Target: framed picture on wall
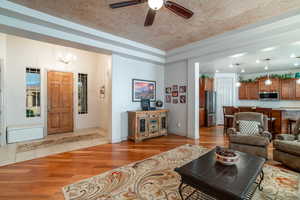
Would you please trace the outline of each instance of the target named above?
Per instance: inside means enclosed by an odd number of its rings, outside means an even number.
[[[180,103],[185,104],[186,102],[186,95],[180,95]]]
[[[142,98],[143,99],[148,99],[153,102],[156,101],[156,81],[146,80],[137,79],[133,79],[132,82],[132,101],[135,102],[140,102]]]
[[[166,87],[165,92],[167,94],[171,94],[172,90],[172,88],[170,87]]]
[[[179,93],[186,93],[186,86],[180,86],[179,89]]]
[[[178,97],[178,91],[173,91],[172,93],[172,97]]]
[[[178,85],[173,85],[172,87],[172,91],[178,91]]]
[[[171,95],[166,95],[166,103],[171,103]]]
[[[178,99],[177,98],[173,98],[173,102],[171,103],[175,104],[178,104]]]

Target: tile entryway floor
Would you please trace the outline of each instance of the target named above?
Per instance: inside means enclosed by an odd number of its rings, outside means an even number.
[[[50,155],[69,151],[89,147],[109,143],[106,132],[97,128],[88,129],[80,130],[70,133],[57,134],[48,136],[43,139],[39,140],[9,144],[3,147],[0,147],[0,166],[33,159]]]

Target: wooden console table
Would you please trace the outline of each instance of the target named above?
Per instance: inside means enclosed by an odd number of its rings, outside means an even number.
[[[168,110],[164,109],[159,109],[161,110],[139,111],[128,111],[128,122],[129,134],[128,138],[135,141],[135,142],[139,142],[145,139],[160,136],[167,135],[168,131]]]

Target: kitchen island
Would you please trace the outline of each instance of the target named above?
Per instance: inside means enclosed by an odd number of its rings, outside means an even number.
[[[281,118],[280,116],[281,129],[281,133],[289,133],[289,120],[295,121],[300,118],[300,107],[282,107],[278,108],[273,108],[272,110],[275,112],[280,112]]]
[[[249,107],[241,106],[236,109],[240,112],[258,112],[263,113],[268,116],[270,121],[269,124],[269,128],[270,132],[272,132],[274,138],[276,134],[286,133],[290,133],[289,124],[290,121],[294,122],[298,119],[300,118],[300,107],[280,107],[276,108],[258,107]],[[294,124],[296,123],[291,123],[292,126],[296,125]]]

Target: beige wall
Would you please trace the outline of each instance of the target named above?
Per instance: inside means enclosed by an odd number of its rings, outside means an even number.
[[[103,109],[110,100],[106,99],[105,103],[100,100],[99,88],[100,89],[102,83],[111,81],[106,76],[106,72],[110,66],[105,64],[109,62],[111,56],[107,55],[103,55],[86,51],[60,46],[13,36],[7,34],[7,48],[6,83],[6,95],[7,101],[6,105],[7,109],[6,115],[7,119],[7,126],[34,124],[44,124],[46,127],[47,107],[47,83],[46,79],[48,70],[65,71],[74,73],[74,103],[75,129],[89,128],[102,126],[107,123],[108,110]],[[25,67],[37,67],[41,69],[42,79],[42,92],[41,96],[42,116],[37,118],[28,119],[25,114],[26,109],[25,80]],[[77,115],[77,73],[88,73],[88,114],[84,115]],[[64,64],[58,60],[58,54],[60,53],[65,54],[70,53],[76,56],[77,60],[69,64]]]

